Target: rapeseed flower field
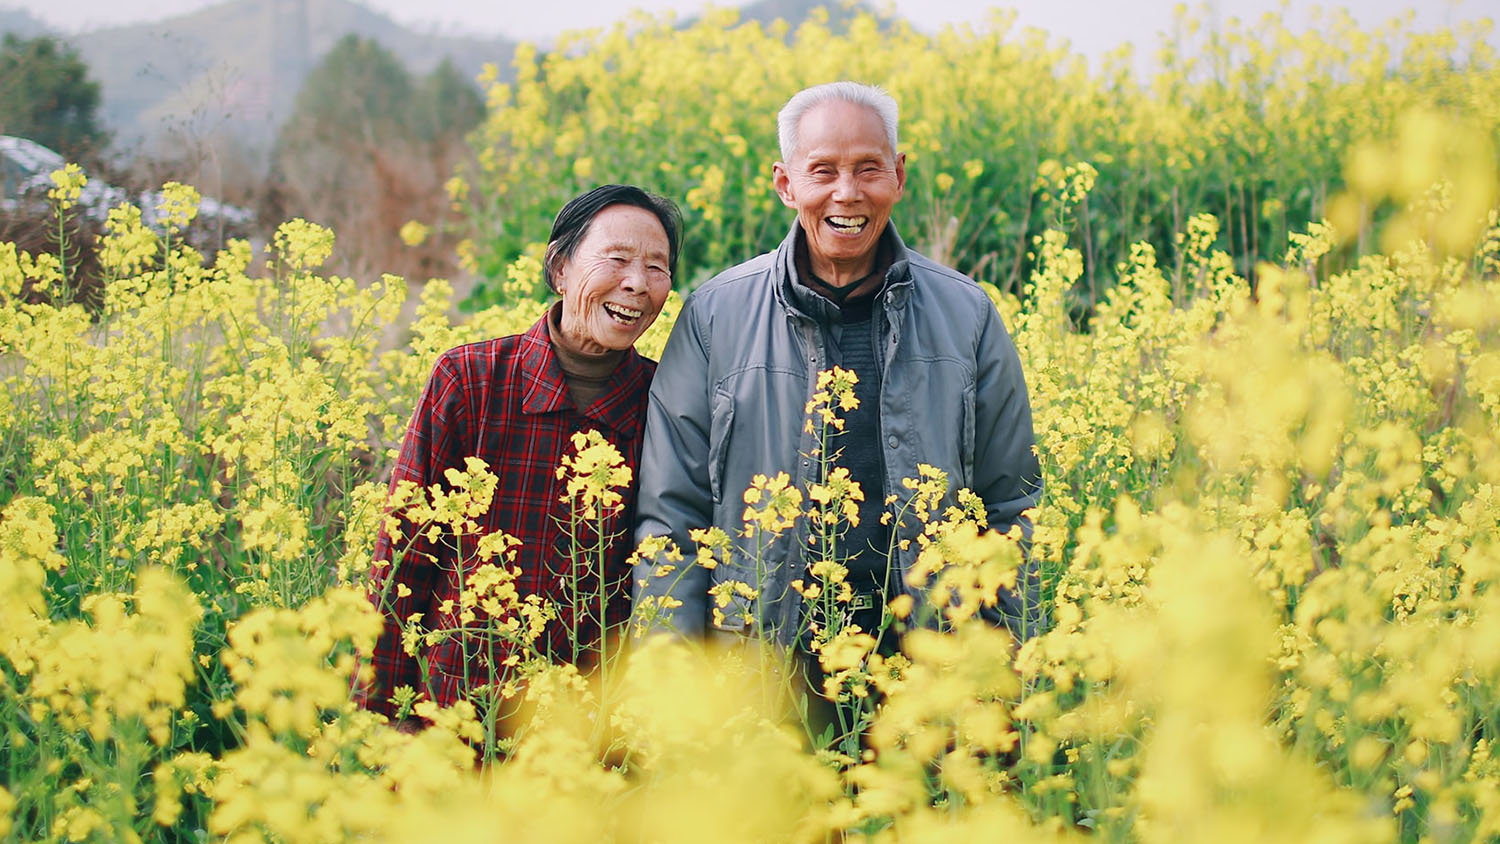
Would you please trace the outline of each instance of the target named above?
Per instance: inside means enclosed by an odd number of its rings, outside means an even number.
[[[410,323],[398,322],[411,285],[397,277],[358,281],[324,273],[335,233],[299,219],[281,225],[263,257],[239,241],[208,259],[183,242],[199,201],[192,187],[167,184],[159,229],[128,205],[112,211],[99,249],[106,281],[98,300],[76,300],[68,244],[41,255],[0,248],[0,841],[463,841],[733,840],[1488,841],[1500,837],[1500,217],[1497,209],[1500,66],[1481,40],[1441,32],[1390,53],[1393,35],[1344,29],[1328,42],[1232,37],[1198,57],[1168,53],[1150,84],[1093,75],[1044,43],[959,31],[928,37],[861,18],[842,34],[814,23],[792,35],[711,18],[679,31],[654,21],[589,37],[542,60],[522,53],[516,87],[493,86],[478,170],[450,183],[455,201],[475,203],[471,266],[494,273],[493,304],[450,322],[451,285],[426,281]],[[436,355],[458,343],[525,330],[542,312],[534,226],[583,184],[632,177],[685,198],[692,265],[705,271],[755,250],[786,224],[764,184],[774,107],[800,84],[838,75],[888,84],[906,109],[914,189],[898,208],[934,249],[984,282],[1019,348],[1032,397],[1045,485],[1030,552],[1041,566],[1046,631],[1020,644],[982,618],[1022,559],[1015,539],[988,533],[969,495],[943,509],[949,479],[925,471],[889,503],[890,517],[920,524],[917,578],[935,602],[892,601],[893,615],[919,621],[892,656],[837,619],[844,574],[831,550],[859,492],[830,458],[823,482],[802,490],[773,475],[744,492],[750,541],[810,519],[820,542],[797,589],[831,621],[816,636],[828,694],[851,719],[841,735],[809,735],[785,699],[784,656],[747,640],[722,648],[658,641],[607,651],[588,672],[528,651],[557,613],[514,589],[507,537],[466,538],[475,514],[494,504],[495,470],[476,461],[437,488],[387,491],[380,479]],[[391,511],[473,550],[458,631],[404,619],[410,648],[452,637],[516,654],[445,710],[410,689],[400,704],[426,727],[403,731],[356,706],[354,689],[381,622],[366,596],[376,532]],[[558,475],[582,537],[631,480],[608,445],[583,433]],[[808,405],[808,420],[832,446],[852,398],[847,373],[828,371]],[[717,566],[731,537],[703,530],[675,565]],[[75,167],[55,174],[57,214],[68,215],[84,178]],[[717,614],[743,613],[755,590],[732,582],[711,600]],[[670,329],[676,300],[640,344],[654,358]],[[1001,98],[1041,97],[1024,132]],[[572,551],[584,566],[599,548],[582,539]]]

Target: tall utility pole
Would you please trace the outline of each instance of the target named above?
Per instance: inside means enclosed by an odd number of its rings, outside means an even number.
[[[279,126],[290,115],[296,94],[310,67],[309,30],[307,0],[269,0],[270,32],[270,79],[269,116],[272,127]]]

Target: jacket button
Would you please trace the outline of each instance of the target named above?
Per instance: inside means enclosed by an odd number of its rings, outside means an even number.
[[[888,444],[890,448],[894,449],[898,447],[898,438],[894,435],[888,436]]]

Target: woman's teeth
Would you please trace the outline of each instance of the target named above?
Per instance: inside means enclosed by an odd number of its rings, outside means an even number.
[[[643,313],[642,311],[610,303],[604,303],[603,307],[612,317],[619,321],[627,323],[633,322],[641,317]]]

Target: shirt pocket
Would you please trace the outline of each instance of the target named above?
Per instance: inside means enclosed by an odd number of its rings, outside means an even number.
[[[728,457],[734,413],[734,401],[732,395],[721,389],[715,391],[711,408],[708,461],[708,469],[710,492],[713,503],[717,505],[722,501],[724,477]]]

